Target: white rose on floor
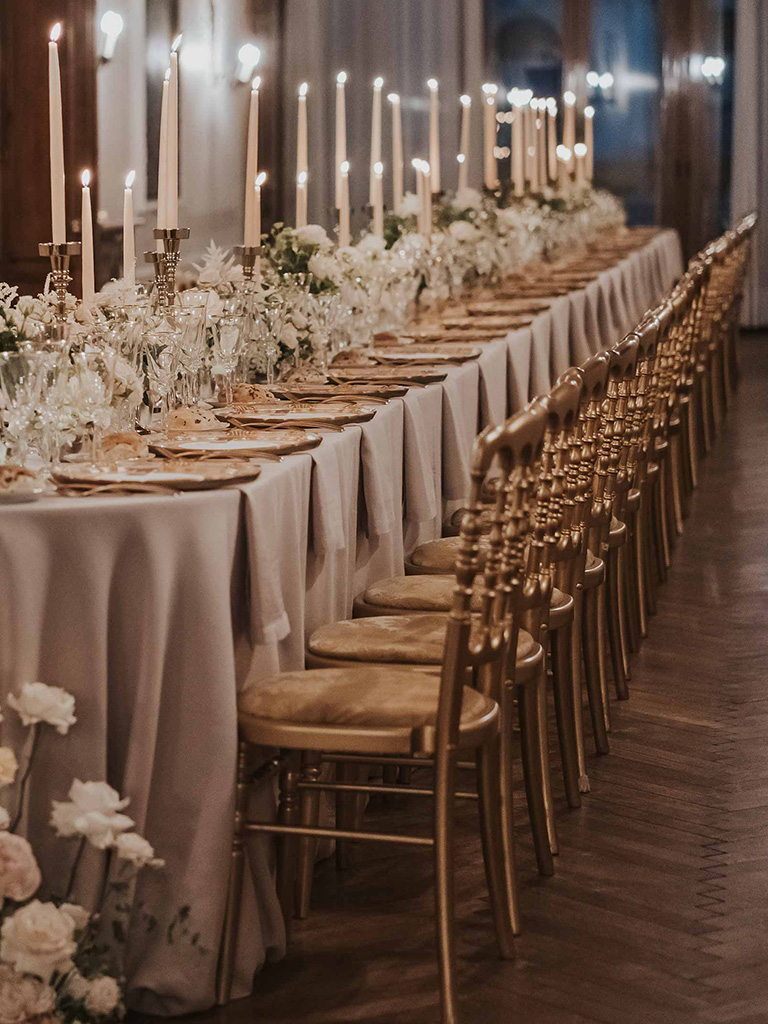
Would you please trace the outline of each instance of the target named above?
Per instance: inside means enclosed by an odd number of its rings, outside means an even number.
[[[14,782],[18,768],[18,764],[16,756],[14,752],[11,748],[4,746],[0,748],[0,787],[9,785]]]
[[[25,838],[6,831],[0,833],[0,897],[18,901],[29,899],[37,890],[41,883],[41,873],[30,844]]]
[[[21,973],[29,973],[47,981],[55,971],[65,972],[70,969],[76,946],[74,939],[74,924],[71,918],[53,905],[35,900],[18,909],[10,918],[4,921],[0,935],[0,959],[11,964]]]
[[[328,241],[328,237],[325,230],[322,226],[315,224],[310,224],[295,230],[295,236],[298,242],[303,245],[322,245]]]
[[[78,905],[67,903],[63,903],[59,908],[61,912],[67,914],[73,921],[76,931],[81,931],[85,929],[90,919],[90,913],[84,908]]]
[[[117,837],[115,845],[118,858],[132,863],[140,869],[146,866],[163,867],[164,861],[154,857],[154,848],[145,838],[136,833],[124,833]]]
[[[24,683],[19,695],[11,694],[8,698],[8,706],[16,710],[25,726],[30,726],[41,722],[53,726],[62,735],[66,735],[76,720],[74,713],[75,707],[74,697],[61,688],[38,682]]]
[[[34,978],[22,976],[6,965],[0,965],[0,1024],[24,1024],[32,1019],[44,1017],[53,1013],[55,1005],[55,992],[50,986]]]

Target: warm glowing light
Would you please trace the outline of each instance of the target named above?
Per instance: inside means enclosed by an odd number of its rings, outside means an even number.
[[[181,44],[183,33],[179,33],[172,43],[171,52],[177,52]]]
[[[460,101],[463,106],[467,107],[471,106],[472,101],[469,95],[463,94],[465,95],[460,96]]]
[[[340,170],[342,175],[348,175],[350,169],[350,165],[349,161],[343,161],[340,166]]]
[[[557,158],[563,161],[570,161],[572,155],[571,150],[567,147],[563,145],[558,145],[556,149],[556,154]]]
[[[427,80],[427,84],[428,88],[432,91],[436,91],[438,88],[438,82],[435,78],[431,78]]]
[[[260,89],[261,79],[258,75],[252,79],[252,91],[256,92]]]
[[[170,78],[170,68],[168,68],[165,73],[164,80],[169,82]]]
[[[576,95],[571,91],[569,90],[564,93],[563,98],[564,102],[567,106],[571,106],[575,105],[576,101]]]
[[[257,176],[255,180],[255,187],[260,189],[265,182],[267,177],[266,173],[262,171]],[[302,172],[304,175],[306,181],[306,172]]]
[[[337,74],[336,80],[338,84],[345,84],[347,80],[347,73],[344,71],[342,71]]]
[[[62,27],[61,23],[57,22],[53,27],[50,33],[50,39],[52,42],[56,42],[60,39],[62,32]]]
[[[547,99],[546,104],[547,108],[552,115],[555,115],[557,112],[557,102],[555,98],[551,97]],[[587,109],[591,109],[589,107],[585,109],[585,114]]]
[[[136,174],[135,170],[131,170],[126,177],[125,182],[125,189],[131,189],[134,183]]]
[[[482,92],[488,96],[495,96],[498,91],[498,87],[494,84],[490,83],[486,83],[482,85]]]
[[[399,94],[393,92],[388,94],[387,98],[390,103],[394,104],[400,102],[400,98]]]
[[[605,72],[604,74],[600,75],[598,82],[601,89],[605,90],[609,89],[613,86],[614,82],[614,78],[613,74],[609,72]]]
[[[299,186],[303,186],[306,184],[308,175],[306,171],[301,171],[297,177],[297,181]]]
[[[105,35],[116,38],[122,33],[124,25],[123,19],[119,13],[108,9],[103,15],[100,21],[100,29]]]
[[[259,63],[261,54],[259,47],[252,43],[245,43],[240,48],[238,52],[238,59],[242,64],[250,67],[251,69]]]
[[[83,187],[88,187],[90,183],[91,177],[90,171],[87,169],[82,172],[81,176],[81,180]]]
[[[428,161],[422,161],[422,170],[425,175],[431,173],[431,167]]]
[[[584,108],[584,114],[585,118],[589,119],[593,118],[595,114],[595,110],[593,106],[589,105]]]
[[[373,84],[375,88],[380,89],[382,88],[384,83],[384,79],[379,75],[376,79],[375,77]]]
[[[599,84],[600,75],[595,71],[589,71],[586,75],[586,81],[588,85],[592,88],[597,88]]]
[[[576,143],[574,147],[574,152],[575,156],[580,157],[586,156],[587,152],[587,146],[583,143]]]
[[[305,97],[308,92],[308,83],[304,82],[299,86],[298,93],[300,97]]]
[[[465,163],[466,159],[466,155],[462,153],[459,153],[456,158],[458,163],[461,164]]]

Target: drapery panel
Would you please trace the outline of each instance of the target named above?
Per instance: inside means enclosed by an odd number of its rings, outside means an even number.
[[[297,90],[302,81],[309,83],[308,104],[309,158],[309,222],[333,225],[335,78],[341,69],[349,74],[346,92],[348,151],[354,232],[365,224],[369,184],[372,84],[378,74],[385,79],[383,109],[383,149],[385,204],[391,207],[391,115],[386,93],[398,92],[402,99],[406,191],[415,189],[410,161],[415,157],[428,158],[428,77],[439,79],[441,112],[442,185],[448,189],[456,187],[460,111],[459,96],[465,91],[474,99],[470,183],[481,181],[481,85],[483,81],[483,0],[287,0],[284,29],[284,212],[287,223],[293,223],[295,213]]]
[[[732,210],[734,223],[744,214],[757,210],[761,217],[755,234],[755,250],[746,284],[743,311],[743,323],[747,326],[768,326],[768,0],[737,0],[736,17],[735,94],[733,148]]]

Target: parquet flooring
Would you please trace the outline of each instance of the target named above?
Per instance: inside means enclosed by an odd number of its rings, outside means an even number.
[[[461,980],[466,1024],[765,1024],[768,1017],[768,485],[768,335],[750,335],[742,341],[743,375],[736,403],[713,452],[702,467],[702,479],[647,641],[633,661],[630,701],[613,704],[612,754],[589,759],[592,792],[571,812],[558,792],[558,824],[561,850],[554,879],[537,877],[523,807],[519,810],[519,859],[525,931],[517,943],[517,960],[503,963],[496,956],[472,808],[465,808],[458,868]],[[318,866],[312,916],[296,926],[288,956],[258,975],[253,997],[197,1018],[209,1022],[417,1024],[437,1020],[430,855],[367,845],[347,872],[337,873],[332,859]],[[395,799],[370,805],[367,824],[425,821],[428,809],[420,800]]]

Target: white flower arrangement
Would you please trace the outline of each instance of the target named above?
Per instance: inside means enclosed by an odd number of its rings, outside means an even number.
[[[0,807],[0,1024],[111,1024],[124,1018],[125,1008],[117,955],[105,936],[104,924],[111,923],[113,937],[123,936],[129,908],[123,896],[140,870],[164,866],[149,842],[133,830],[134,822],[124,811],[130,802],[105,782],[73,780],[66,801],[53,801],[51,823],[59,837],[79,842],[64,896],[42,896],[43,879],[31,843],[15,831],[21,818],[41,729],[47,727],[65,736],[76,722],[74,697],[63,689],[32,681],[8,698],[8,704],[30,731],[24,768],[19,779],[18,759],[12,747],[0,745],[0,787],[18,786],[14,816]],[[105,883],[99,905],[92,912],[70,901],[85,846],[106,852]],[[176,929],[188,919],[190,908],[182,908],[170,928]],[[120,900],[113,905],[109,902],[114,892]],[[205,954],[194,937],[192,943]]]

